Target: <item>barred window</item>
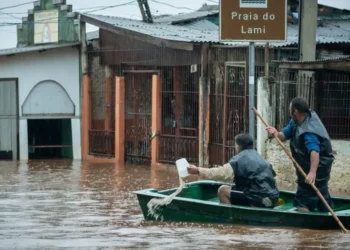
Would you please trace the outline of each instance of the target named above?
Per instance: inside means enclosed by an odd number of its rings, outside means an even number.
[[[269,0],[240,0],[240,8],[267,8],[267,1]]]

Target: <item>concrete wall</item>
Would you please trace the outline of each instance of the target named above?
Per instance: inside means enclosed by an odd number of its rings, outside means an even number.
[[[333,151],[334,149],[336,151],[335,160],[332,167],[331,175],[331,179],[329,183],[330,191],[332,195],[336,195],[341,194],[341,195],[350,194],[350,150],[349,152],[350,141],[332,140]],[[274,140],[268,140],[266,143],[265,153],[267,157],[265,159],[271,162],[277,174],[277,181],[280,188],[290,190],[296,190],[296,172],[291,160],[289,158],[278,143]],[[284,143],[289,150],[289,142]]]
[[[66,47],[42,52],[36,52],[17,54],[13,56],[4,56],[0,57],[0,78],[18,78],[19,106],[18,104],[20,119],[19,125],[20,137],[20,159],[28,159],[28,153],[27,122],[27,117],[22,116],[22,106],[30,92],[38,83],[45,81],[53,81],[58,83],[63,87],[74,104],[75,108],[75,115],[69,117],[72,119],[73,151],[73,155],[74,159],[81,159],[81,153],[80,104],[80,87],[79,53],[78,49]]]
[[[275,84],[269,82],[269,77],[258,78],[258,83],[257,110],[267,123],[268,125],[273,126],[275,125],[275,117],[276,103]],[[257,151],[264,157],[266,157],[266,142],[269,137],[266,131],[266,127],[260,119],[256,116],[257,122]]]
[[[30,93],[27,97],[22,106],[22,116],[29,115],[69,115],[67,116],[75,115],[75,106],[68,94],[62,86],[58,83],[50,80],[51,81],[44,81],[39,83],[32,89]]]

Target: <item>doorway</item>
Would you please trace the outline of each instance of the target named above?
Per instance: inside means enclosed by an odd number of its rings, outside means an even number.
[[[28,148],[29,159],[73,159],[72,140],[71,119],[28,119]]]
[[[151,71],[135,70],[133,71],[124,71],[125,75],[125,153],[127,162],[149,163],[151,160],[151,147],[152,125],[152,73],[159,73],[156,71]]]
[[[0,79],[0,160],[17,160],[19,157],[19,151],[18,120],[18,84],[17,79]]]

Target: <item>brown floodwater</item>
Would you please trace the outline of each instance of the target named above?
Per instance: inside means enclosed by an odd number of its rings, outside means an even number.
[[[132,191],[153,187],[159,189],[178,187],[179,182],[175,166],[152,169],[148,166],[130,165],[119,167],[113,164],[91,164],[78,161],[36,161],[34,162],[0,162],[0,249],[160,249],[317,249],[350,249],[350,234],[344,234],[340,230],[320,231],[304,229],[275,228],[213,224],[153,222],[144,220],[136,198]]]

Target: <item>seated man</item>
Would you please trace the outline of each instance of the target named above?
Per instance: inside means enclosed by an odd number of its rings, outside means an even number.
[[[203,168],[190,165],[187,169],[189,174],[196,174],[203,179],[218,180],[224,179],[235,183],[235,186],[222,185],[218,190],[218,196],[221,203],[232,204],[271,208],[276,206],[279,196],[279,194],[274,177],[274,172],[270,163],[263,159],[253,148],[253,140],[251,136],[246,134],[240,134],[235,137],[235,146],[237,154],[226,164],[220,167],[214,168]]]

